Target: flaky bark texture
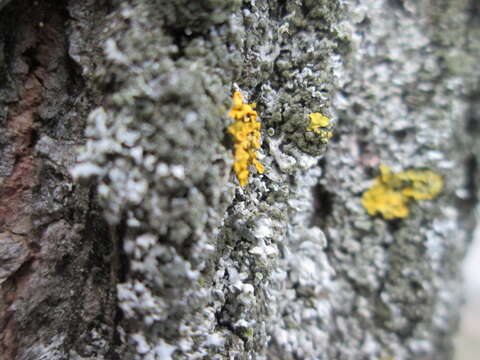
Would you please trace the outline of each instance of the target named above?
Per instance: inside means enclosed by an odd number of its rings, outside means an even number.
[[[0,359],[450,359],[461,299],[459,266],[475,224],[479,180],[480,128],[480,21],[478,5],[473,1],[224,0],[46,1],[0,0]],[[368,215],[359,202],[381,163],[399,171],[411,168],[432,170],[442,175],[446,184],[438,199],[411,204],[408,218],[392,221]],[[225,128],[233,121],[227,116],[233,90],[240,90],[248,103],[255,102],[262,126],[262,146],[257,156],[266,169],[263,175],[252,172],[248,186],[240,187],[232,171],[233,143]],[[334,136],[327,145],[308,126],[310,113],[319,112],[333,119]]]

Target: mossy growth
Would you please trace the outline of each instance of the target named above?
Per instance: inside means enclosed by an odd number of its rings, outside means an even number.
[[[249,327],[244,330],[242,335],[246,338],[252,338],[254,334],[254,329],[251,327]]]

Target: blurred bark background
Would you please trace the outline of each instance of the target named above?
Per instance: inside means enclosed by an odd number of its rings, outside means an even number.
[[[475,0],[414,1],[408,0],[359,1],[323,0],[165,0],[105,1],[0,0],[0,359],[450,359],[462,299],[460,265],[475,227],[479,180],[480,128],[480,8]],[[399,171],[411,168],[432,170],[444,176],[445,187],[438,199],[411,204],[409,217],[394,221],[369,216],[360,204],[361,195],[371,184],[381,163]],[[250,175],[250,183],[241,189],[231,169],[233,144],[225,129],[232,121],[227,115],[233,90],[240,90],[248,103],[255,102],[262,126],[262,147],[258,154],[266,173]],[[333,119],[334,136],[326,146],[315,133],[306,130],[312,112],[319,112]]]

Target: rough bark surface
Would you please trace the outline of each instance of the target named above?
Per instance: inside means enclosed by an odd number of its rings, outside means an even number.
[[[86,36],[89,30],[81,29],[82,25],[92,27],[97,17],[101,17],[101,7],[90,5],[91,16],[82,12],[83,6],[68,4],[62,1],[13,1],[0,12],[0,309],[0,359],[64,359],[77,347],[85,357],[105,353],[114,339],[115,304],[114,285],[111,281],[109,261],[112,247],[107,225],[95,203],[95,188],[75,185],[68,171],[75,162],[75,150],[83,141],[86,116],[96,103],[79,66],[75,61],[76,45],[81,46],[80,36]],[[94,53],[94,41],[83,50],[92,57]]]
[[[0,0],[0,358],[14,359],[450,359],[461,299],[459,266],[475,224],[479,180],[480,92],[480,20],[478,4],[465,0],[426,1],[256,0],[146,0],[101,2]],[[369,216],[360,204],[361,193],[369,187],[380,163],[399,171],[411,168],[428,168],[444,176],[446,186],[437,200],[413,203],[409,217],[395,222]],[[240,188],[232,171],[232,142],[225,129],[231,121],[227,116],[232,90],[241,90],[248,102],[256,102],[264,140],[258,157],[266,169],[264,175],[252,174],[248,186]],[[334,136],[328,145],[307,129],[311,112],[321,112],[334,120]]]

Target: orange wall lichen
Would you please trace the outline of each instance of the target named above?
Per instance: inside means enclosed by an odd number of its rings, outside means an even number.
[[[256,152],[260,147],[260,132],[261,124],[257,120],[257,113],[254,109],[256,104],[244,104],[241,92],[237,91],[233,93],[232,106],[228,114],[234,121],[228,128],[228,132],[233,135],[234,141],[234,161],[233,168],[239,182],[242,187],[248,184],[249,173],[249,166],[254,165],[258,173],[263,174],[264,168],[261,163],[257,160],[257,156]]]
[[[314,132],[319,135],[320,135],[320,139],[322,143],[328,143],[333,134],[332,131],[326,129],[330,124],[330,119],[322,114],[317,112],[318,113],[313,113],[309,114],[310,122],[309,126],[305,130]]]
[[[393,173],[389,167],[382,165],[380,167],[380,174],[375,180],[375,184],[362,195],[362,204],[369,214],[373,216],[379,214],[388,220],[398,218],[406,218],[409,214],[408,203],[412,200],[430,200],[436,197],[440,192],[443,186],[443,181],[440,176],[429,170],[420,171],[418,170],[409,170],[397,173]]]

